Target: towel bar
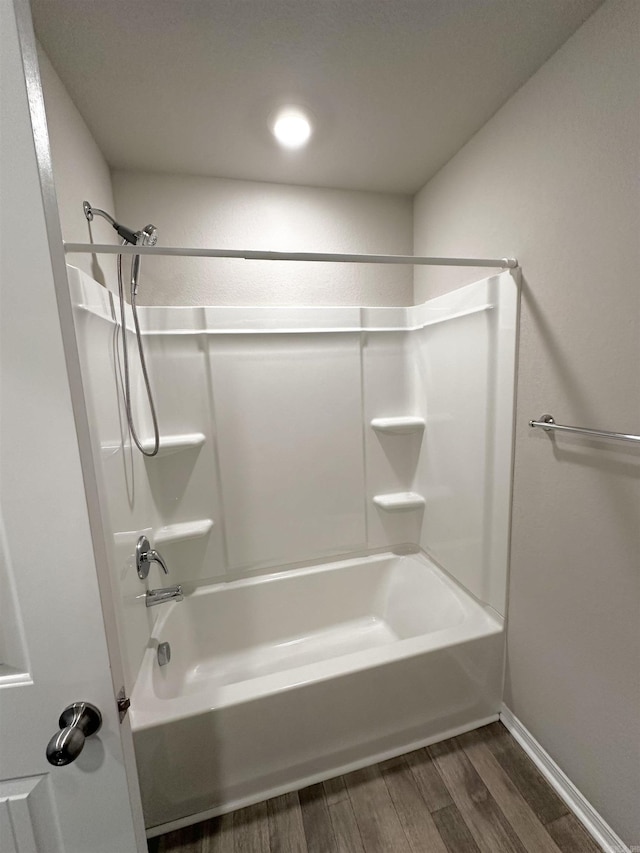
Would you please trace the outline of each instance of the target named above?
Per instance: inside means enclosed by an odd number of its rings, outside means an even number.
[[[570,432],[590,437],[632,442],[636,443],[640,443],[640,435],[620,433],[616,432],[590,429],[586,428],[557,424],[551,414],[543,414],[536,420],[529,420],[529,426],[533,428],[541,428],[546,431],[559,431]]]

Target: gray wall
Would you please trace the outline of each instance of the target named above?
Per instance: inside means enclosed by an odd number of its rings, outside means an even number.
[[[42,48],[38,44],[38,59],[43,89],[54,171],[54,177],[62,230],[64,240],[72,242],[118,243],[117,235],[104,219],[96,217],[91,224],[85,218],[82,206],[84,199],[114,215],[114,201],[109,167],[87,126]],[[70,262],[113,290],[116,286],[115,258],[110,256],[72,255]]]
[[[150,218],[159,230],[159,239],[164,245],[285,251],[412,254],[413,199],[408,195],[318,188],[215,178],[115,171],[113,176],[115,200],[120,218],[141,228]],[[413,283],[411,267],[292,262],[164,258],[145,261],[139,302],[164,305],[412,305]]]
[[[580,29],[415,198],[415,254],[519,257],[524,275],[518,391],[506,703],[620,836],[629,843],[640,844],[640,454],[630,445],[610,445],[565,437],[552,442],[546,434],[528,429],[527,420],[549,411],[561,422],[608,429],[640,432],[640,191],[640,4],[635,0],[610,0]],[[436,270],[416,274],[417,301],[475,277],[473,272]]]

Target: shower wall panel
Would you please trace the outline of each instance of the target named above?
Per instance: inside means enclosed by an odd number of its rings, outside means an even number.
[[[357,333],[325,334],[255,334],[211,337],[209,344],[217,426],[222,494],[230,571],[305,560],[366,548],[360,349],[360,337]]]
[[[428,404],[423,452],[420,456],[416,478],[426,503],[420,534],[420,543],[467,588],[481,600],[486,600],[484,572],[488,569],[484,561],[485,519],[488,511],[486,491],[488,414],[491,404],[488,392],[488,326],[490,311],[486,311],[417,331],[413,343],[413,354],[419,380],[417,384]]]
[[[515,380],[515,355],[518,300],[517,277],[504,273],[426,302],[441,321],[426,325],[412,334],[410,362],[420,409],[427,413],[424,441],[417,465],[415,489],[426,497],[419,538],[420,546],[480,600],[505,614],[511,482]]]
[[[161,437],[190,435],[200,433],[205,437],[202,446],[185,447],[178,452],[145,460],[146,479],[153,503],[152,532],[149,538],[163,554],[170,568],[170,576],[161,583],[192,583],[224,576],[226,567],[217,447],[217,420],[214,415],[212,386],[206,341],[199,335],[166,334],[145,337],[145,345],[152,372],[151,377]],[[178,532],[188,524],[213,522],[212,530],[201,536],[183,536]],[[137,400],[145,400],[142,388]],[[150,422],[145,434],[152,435]]]
[[[115,310],[112,294],[79,271],[70,268],[69,274],[81,363],[83,384],[92,436],[104,530],[110,534],[110,541],[106,543],[111,572],[111,582],[124,658],[123,663],[127,690],[131,690],[151,631],[154,614],[147,610],[137,597],[145,590],[137,576],[132,557],[137,535],[144,532],[151,536],[154,514],[154,507],[142,455],[131,448],[127,437],[126,418],[121,400],[119,385],[122,368],[116,357],[117,327],[114,322]],[[136,361],[131,361],[131,384],[136,401],[141,399],[141,377]],[[156,586],[161,585],[158,569],[154,567],[148,579]],[[131,351],[135,351],[135,336],[127,331]]]
[[[366,442],[368,547],[372,548],[387,547],[391,544],[419,543],[423,509],[389,512],[376,505],[373,500],[376,495],[407,492],[414,489],[416,469],[423,442],[423,429],[409,434],[397,433],[385,433],[377,431],[371,426],[373,419],[410,416],[425,417],[424,398],[418,392],[411,364],[413,331],[381,331],[363,332],[364,425]]]

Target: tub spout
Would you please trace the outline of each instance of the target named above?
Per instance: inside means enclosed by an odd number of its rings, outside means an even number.
[[[149,590],[146,592],[145,599],[146,607],[151,607],[166,602],[174,600],[179,601],[183,600],[183,593],[181,585],[171,586],[171,587]]]

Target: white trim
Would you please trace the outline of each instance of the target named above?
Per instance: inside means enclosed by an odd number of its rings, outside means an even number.
[[[389,307],[367,306],[170,306],[140,305],[138,309],[142,334],[146,336],[204,335],[356,333],[377,332],[411,332],[493,310],[500,306],[504,273],[500,273],[417,305]],[[77,268],[67,264],[71,298],[77,311],[97,317],[115,326],[120,325],[115,295]],[[127,330],[133,333],[134,325],[130,305],[125,305],[125,321]],[[506,273],[513,280],[515,273]]]
[[[535,764],[546,780],[571,810],[598,844],[608,853],[628,853],[629,849],[539,743],[514,714],[503,704],[500,714],[501,721]]]
[[[294,782],[268,789],[260,793],[232,801],[211,809],[148,828],[146,832],[148,839],[221,815],[229,813],[280,795],[300,790],[311,785],[367,767],[415,750],[446,740],[495,722],[498,718],[498,713],[488,716],[448,730],[436,735],[426,738],[349,763],[325,772],[302,777]]]

